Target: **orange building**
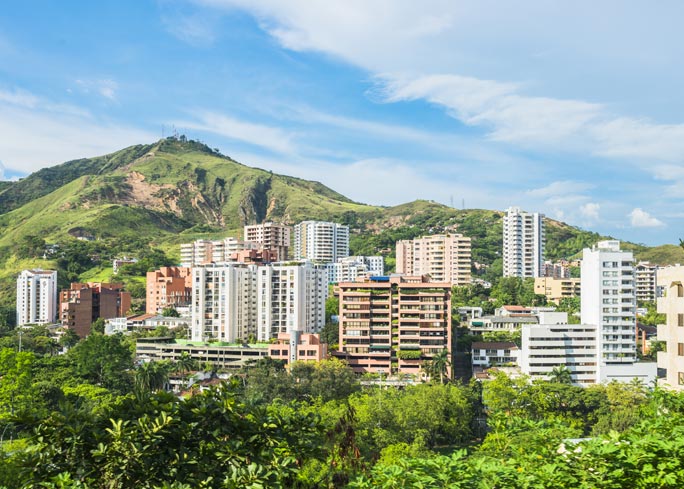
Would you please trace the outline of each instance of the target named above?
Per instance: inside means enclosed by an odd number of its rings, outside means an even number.
[[[70,289],[60,291],[60,317],[63,326],[73,330],[83,339],[89,334],[92,323],[99,318],[107,319],[124,316],[131,307],[131,296],[129,292],[123,291],[123,284],[117,283],[72,283]]]
[[[192,289],[192,269],[188,267],[163,267],[158,270],[147,273],[146,288],[146,312],[149,314],[160,314],[162,310],[168,307],[176,307],[189,305],[191,301]]]
[[[430,282],[424,277],[397,276],[373,277],[362,282],[345,282],[339,284],[339,328],[340,348],[339,357],[345,359],[356,373],[398,373],[419,374],[422,364],[444,350],[451,351],[451,284],[444,282]]]
[[[288,364],[297,361],[321,361],[327,357],[327,344],[321,343],[319,334],[304,333],[297,331],[290,333],[279,333],[277,339],[277,343],[269,345],[269,356],[275,359],[284,360]]]

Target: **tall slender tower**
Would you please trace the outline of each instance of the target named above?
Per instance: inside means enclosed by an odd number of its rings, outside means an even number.
[[[542,276],[545,241],[544,215],[539,213],[527,213],[516,207],[512,207],[507,210],[503,220],[503,277],[519,277],[524,278]]]
[[[17,296],[16,300],[17,326],[22,326],[28,324],[50,324],[56,322],[57,312],[57,271],[35,269],[22,271],[17,279]]]

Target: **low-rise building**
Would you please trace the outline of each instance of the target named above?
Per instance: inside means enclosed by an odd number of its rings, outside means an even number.
[[[321,361],[327,357],[327,344],[321,343],[319,334],[310,334],[294,331],[291,333],[279,333],[276,342],[269,345],[268,349],[270,357],[275,359],[284,360],[287,365],[295,361]]]
[[[684,266],[672,266],[659,269],[657,273],[657,280],[658,286],[663,286],[664,296],[657,299],[657,308],[659,313],[666,314],[666,323],[658,326],[657,339],[666,343],[665,350],[657,352],[657,360],[658,368],[665,370],[665,383],[675,390],[684,390]]]
[[[534,289],[535,294],[544,295],[547,299],[547,301],[559,304],[562,299],[569,298],[579,297],[581,292],[581,278],[563,278],[539,277],[535,278]]]
[[[486,368],[497,366],[513,366],[518,365],[520,354],[520,349],[514,342],[474,342],[471,347],[473,374]]]
[[[218,368],[236,370],[255,361],[268,356],[268,344],[232,344],[219,342],[209,343],[179,340],[167,337],[159,338],[141,338],[136,341],[136,359],[143,361],[157,361],[161,360],[178,361],[184,353],[201,364],[208,363]]]

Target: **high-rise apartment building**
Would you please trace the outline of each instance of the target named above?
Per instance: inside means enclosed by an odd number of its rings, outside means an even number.
[[[276,258],[274,261],[284,261],[288,259],[291,240],[291,228],[288,226],[271,222],[266,222],[261,224],[247,225],[244,228],[244,240],[250,242],[256,243],[262,248],[275,252]]]
[[[146,312],[149,314],[159,314],[166,308],[184,307],[189,305],[191,300],[192,284],[191,268],[187,267],[163,267],[158,270],[147,272],[146,289]]]
[[[635,267],[636,293],[637,302],[656,302],[657,292],[657,272],[659,267],[646,261],[647,262],[639,262]]]
[[[581,270],[581,324],[597,325],[597,369],[598,381],[602,382],[613,379],[627,381],[637,377],[647,381],[655,376],[655,365],[647,363],[636,363],[636,298],[633,256],[632,252],[620,250],[620,242],[615,240],[600,241],[591,249],[584,249]]]
[[[329,283],[334,283],[354,281],[360,278],[367,278],[371,276],[379,276],[384,275],[384,260],[382,256],[349,256],[351,257],[340,258],[337,262],[326,264]]]
[[[268,341],[282,333],[297,331],[305,333],[317,333],[325,323],[325,302],[327,298],[327,274],[324,267],[308,262],[296,263],[277,263],[265,265],[239,264],[210,265],[192,268],[192,340],[199,341],[213,339],[230,342],[243,341],[253,338],[259,341]]]
[[[194,267],[209,263],[223,263],[231,261],[231,257],[236,253],[243,250],[255,250],[260,247],[257,243],[246,241],[241,241],[233,237],[228,237],[221,240],[197,240],[191,243],[185,243],[180,245],[181,262],[181,267]]]
[[[339,324],[340,354],[356,372],[361,373],[401,373],[420,374],[423,363],[446,349],[450,356],[451,334],[451,283],[428,282],[426,278],[395,275],[388,277],[374,277],[362,282],[347,282],[339,284],[340,297]]]
[[[17,279],[16,314],[17,326],[22,326],[28,324],[50,324],[55,323],[57,316],[57,271],[35,269],[33,270],[25,270],[20,273]]]
[[[349,256],[349,227],[344,225],[330,222],[316,221],[305,221],[295,225],[295,233],[294,256],[296,260],[308,260],[320,263],[334,263],[340,258]]]
[[[544,214],[525,212],[516,207],[510,207],[503,218],[503,277],[537,277],[542,276],[543,272],[545,237]]]
[[[684,390],[684,266],[679,266],[664,267],[657,270],[657,285],[663,289],[663,296],[657,298],[657,304],[658,312],[666,315],[665,324],[658,325],[657,339],[666,343],[665,351],[659,351],[657,361],[658,367],[665,370],[665,382],[671,388],[677,390]]]
[[[63,326],[73,330],[82,338],[89,334],[92,323],[99,318],[107,319],[125,316],[131,305],[131,296],[129,292],[123,291],[123,284],[105,283],[72,283],[71,288],[60,291],[60,317]]]
[[[448,282],[454,285],[467,285],[471,283],[471,239],[460,234],[426,236],[412,240],[401,240],[396,243],[396,267],[397,273],[413,276],[429,275],[434,282]]]

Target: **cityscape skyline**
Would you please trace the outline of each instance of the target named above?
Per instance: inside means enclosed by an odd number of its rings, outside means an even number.
[[[684,7],[674,1],[648,5],[644,2],[592,4],[459,2],[398,3],[372,2],[286,3],[262,1],[207,0],[102,4],[75,2],[65,5],[8,5],[0,24],[0,97],[0,177],[13,180],[45,166],[113,151],[132,144],[150,142],[177,131],[204,142],[243,163],[321,182],[359,202],[393,205],[420,198],[460,206],[502,210],[515,206],[625,240],[649,244],[678,243],[684,212],[679,192],[684,184],[684,133],[678,89],[684,76],[677,23]]]

